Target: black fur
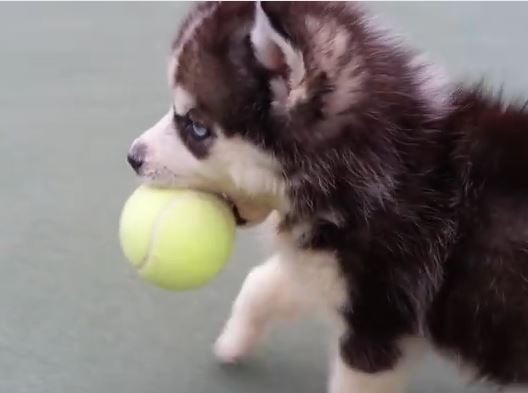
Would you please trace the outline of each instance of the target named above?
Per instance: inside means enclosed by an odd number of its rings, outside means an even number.
[[[197,34],[213,54],[223,50],[224,56],[214,57],[214,68],[201,70],[200,75],[216,75],[206,80],[184,79],[193,73],[179,72],[180,82],[200,93],[200,104],[230,132],[236,133],[268,150],[281,162],[292,208],[277,230],[288,231],[300,223],[309,223],[311,229],[298,241],[301,248],[335,251],[348,286],[350,302],[341,311],[350,329],[341,342],[342,354],[352,366],[371,373],[390,369],[400,357],[398,341],[405,336],[425,336],[445,352],[456,354],[479,371],[482,376],[501,384],[528,383],[528,112],[516,105],[507,106],[478,87],[456,87],[447,95],[444,109],[435,111],[420,92],[420,83],[409,63],[412,53],[382,41],[362,23],[363,15],[318,3],[264,4],[277,31],[304,53],[308,71],[309,97],[285,115],[275,113],[270,106],[269,72],[257,64],[246,35],[233,38],[242,26],[251,26],[253,4],[224,5],[218,21],[237,21],[215,29],[209,25]],[[310,37],[305,35],[299,14],[331,19],[349,30],[352,50],[340,60],[345,65],[359,55],[363,60],[357,72],[369,71],[360,89],[367,93],[340,113],[328,117],[323,100],[339,88],[327,74],[311,67]],[[213,67],[209,61],[183,67]]]

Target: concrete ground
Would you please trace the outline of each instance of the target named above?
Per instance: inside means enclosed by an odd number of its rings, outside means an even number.
[[[217,281],[201,291],[184,294],[161,291],[140,281],[123,259],[117,241],[117,222],[122,203],[137,183],[125,162],[125,154],[131,139],[157,119],[167,108],[169,97],[165,84],[165,63],[169,43],[187,5],[183,3],[1,3],[0,8],[0,282],[0,393],[118,393],[324,392],[327,358],[319,324],[310,322],[300,323],[279,331],[241,368],[218,367],[210,353],[210,346],[248,269],[267,254],[252,232],[240,233],[233,261]],[[371,5],[396,27],[405,32],[421,48],[426,48],[451,71],[464,79],[490,78],[496,86],[504,81],[507,92],[514,95],[528,92],[527,3],[380,3]],[[417,374],[412,393],[486,392],[481,386],[465,387],[451,366],[431,357]]]

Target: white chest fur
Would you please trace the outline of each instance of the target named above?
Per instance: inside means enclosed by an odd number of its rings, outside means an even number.
[[[345,281],[340,273],[340,269],[335,255],[331,252],[300,249],[295,243],[295,239],[299,234],[300,227],[295,230],[287,234],[276,235],[275,243],[280,264],[284,270],[284,274],[291,278],[292,289],[297,292],[299,297],[309,304],[306,305],[334,318],[339,309],[347,302]]]

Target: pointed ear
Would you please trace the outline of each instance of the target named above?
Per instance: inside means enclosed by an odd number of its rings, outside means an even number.
[[[265,67],[271,71],[282,73],[283,69],[289,76],[290,82],[300,82],[304,76],[305,71],[302,53],[293,46],[291,42],[274,28],[269,15],[260,1],[255,4],[255,18],[253,27],[251,31],[251,39],[257,60]]]

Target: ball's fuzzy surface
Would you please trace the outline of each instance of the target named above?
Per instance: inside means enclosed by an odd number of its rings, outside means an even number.
[[[127,259],[136,267],[140,276],[159,287],[174,290],[186,290],[203,286],[218,275],[229,259],[233,247],[236,224],[230,207],[218,197],[203,192],[180,189],[159,189],[141,185],[127,200],[121,214],[119,232],[121,247]]]

